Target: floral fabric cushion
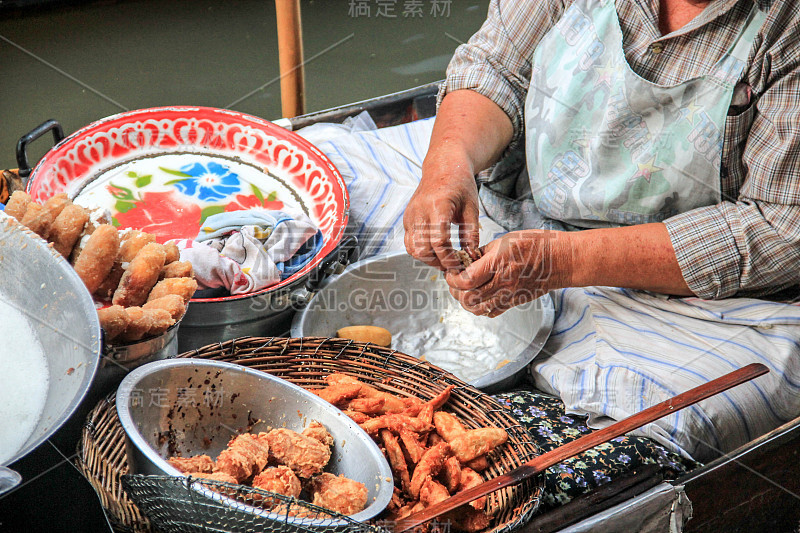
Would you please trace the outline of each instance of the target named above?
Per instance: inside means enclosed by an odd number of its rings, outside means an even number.
[[[623,436],[598,446],[548,469],[545,475],[545,491],[541,509],[545,511],[562,505],[643,465],[656,464],[662,468],[666,478],[672,479],[701,465],[670,451],[647,437]],[[528,429],[543,453],[572,441],[592,431],[586,424],[586,417],[565,414],[564,405],[558,398],[530,389],[522,389],[495,395],[496,399],[509,408],[522,425]]]

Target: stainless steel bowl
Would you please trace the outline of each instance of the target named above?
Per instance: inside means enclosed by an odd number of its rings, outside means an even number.
[[[49,374],[49,385],[43,411],[31,435],[17,451],[3,454],[12,456],[5,464],[9,464],[21,458],[41,444],[62,426],[79,405],[93,382],[101,354],[100,326],[92,299],[79,277],[68,263],[44,241],[9,217],[0,212],[0,290],[12,305],[27,317],[44,350]],[[0,376],[0,387],[13,387],[14,383],[5,383]],[[8,423],[0,419],[0,424]]]
[[[134,370],[124,378],[117,392],[117,412],[126,436],[128,462],[132,473],[181,476],[180,472],[167,463],[166,458],[177,453],[186,456],[204,453],[214,458],[223,450],[234,433],[266,431],[270,428],[285,427],[299,432],[313,420],[319,420],[328,430],[336,442],[326,471],[361,482],[368,488],[368,507],[349,518],[359,521],[369,520],[385,509],[393,493],[392,473],[387,461],[374,441],[353,421],[339,410],[312,393],[288,382],[265,373],[229,363],[196,359],[174,359],[151,363]],[[284,522],[287,517],[232,501],[197,484],[197,490],[247,512]],[[296,518],[298,522],[314,524],[314,520]]]
[[[444,312],[457,304],[450,294],[442,273],[403,253],[381,254],[352,264],[340,275],[326,280],[308,305],[295,316],[291,332],[291,337],[331,337],[344,326],[369,324],[387,328],[395,337],[429,329],[441,320]],[[495,319],[468,315],[462,328],[448,331],[447,335],[457,336],[466,332],[485,331],[497,336],[508,362],[502,366],[469,381],[471,385],[488,392],[501,391],[513,385],[524,376],[527,366],[540,351],[549,336],[554,318],[554,310],[551,297],[547,295],[529,303],[510,310]],[[418,358],[425,353],[408,353]]]

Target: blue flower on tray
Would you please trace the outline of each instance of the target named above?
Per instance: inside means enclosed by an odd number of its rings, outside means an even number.
[[[230,171],[230,169],[216,162],[211,162],[204,164],[197,162],[182,166],[179,172],[188,177],[174,182],[175,187],[187,196],[197,196],[201,201],[220,200],[240,191],[240,181],[238,175]]]

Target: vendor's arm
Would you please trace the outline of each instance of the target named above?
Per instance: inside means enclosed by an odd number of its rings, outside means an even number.
[[[450,223],[462,226],[461,247],[477,248],[478,242],[478,200],[474,175],[495,162],[508,146],[518,144],[523,136],[523,107],[530,76],[530,58],[537,43],[559,18],[569,0],[491,0],[487,21],[468,43],[458,48],[448,68],[448,75],[440,93],[440,103],[429,149],[423,165],[422,180],[406,211],[404,219],[406,249],[410,254],[433,266],[446,269],[458,267],[450,241]]]

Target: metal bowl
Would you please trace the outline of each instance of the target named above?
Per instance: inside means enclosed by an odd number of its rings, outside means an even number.
[[[388,329],[393,335],[393,348],[397,349],[396,337],[428,330],[442,320],[443,315],[459,305],[449,293],[448,287],[441,272],[399,252],[379,255],[354,263],[340,275],[326,280],[308,305],[295,316],[291,331],[291,337],[329,337],[345,326],[370,324]],[[472,385],[486,392],[500,391],[512,386],[524,376],[527,366],[540,351],[549,336],[554,318],[554,309],[551,297],[547,295],[510,310],[496,318],[478,317],[464,313],[462,328],[448,331],[443,343],[449,338],[477,331],[497,336],[507,363],[476,378],[466,380]],[[446,364],[438,363],[444,370],[451,370]],[[424,353],[407,353],[419,358]]]
[[[49,376],[49,385],[43,411],[32,433],[16,452],[5,451],[3,455],[12,457],[3,464],[10,464],[21,458],[41,444],[65,423],[81,402],[92,384],[99,363],[101,351],[101,335],[99,322],[92,299],[79,277],[63,257],[44,241],[9,217],[0,212],[0,290],[9,303],[27,317],[44,350]],[[2,383],[2,387],[14,387],[13,383]],[[8,423],[0,419],[0,424]]]
[[[368,488],[368,507],[349,518],[359,521],[369,520],[385,509],[393,493],[393,477],[387,461],[374,441],[353,421],[341,411],[312,393],[288,382],[265,373],[229,363],[192,359],[175,359],[150,363],[134,370],[124,378],[117,392],[117,412],[126,436],[128,464],[132,473],[141,474],[183,476],[181,472],[169,465],[165,458],[177,454],[188,456],[202,453],[215,457],[224,449],[233,434],[246,431],[257,432],[280,426],[301,432],[313,419],[321,422],[334,438],[335,444],[326,471],[361,482]],[[287,518],[216,495],[216,499],[227,500],[231,505],[250,513],[285,522]],[[312,525],[314,520],[296,518]],[[198,484],[197,491],[210,492]]]

